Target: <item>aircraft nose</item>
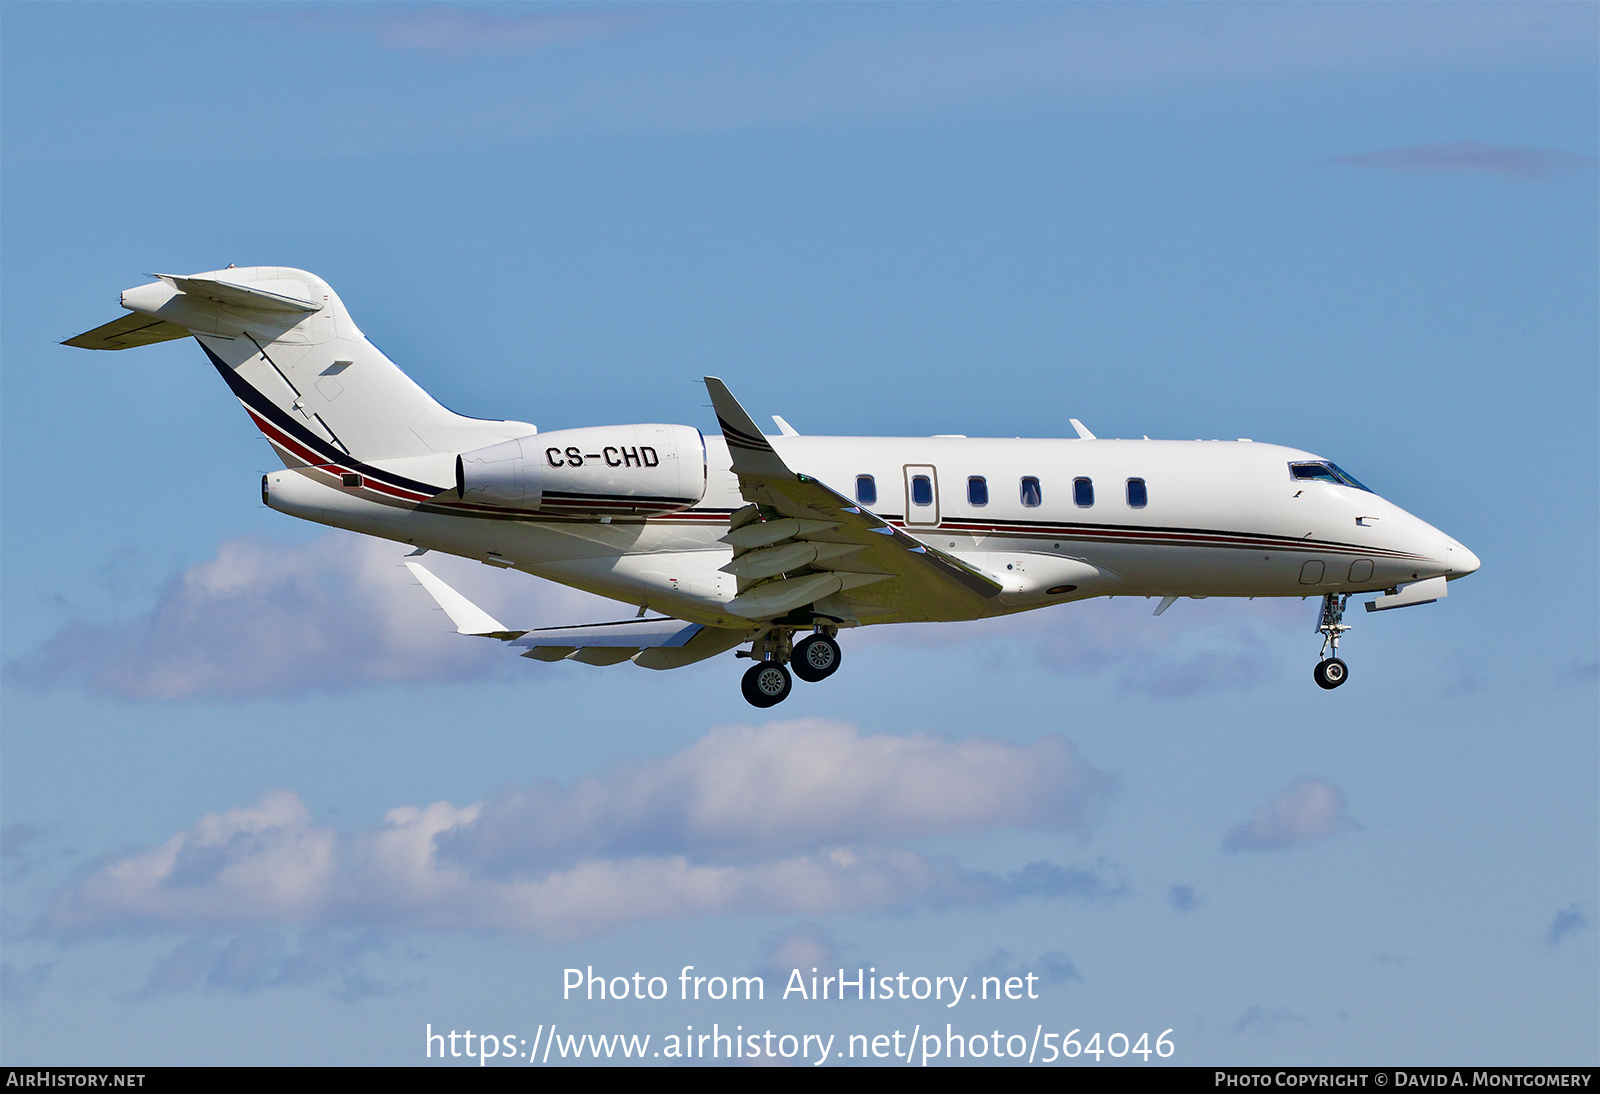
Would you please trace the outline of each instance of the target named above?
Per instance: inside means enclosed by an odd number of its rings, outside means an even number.
[[[1480,559],[1474,553],[1462,546],[1452,541],[1446,552],[1450,577],[1464,576],[1476,572],[1480,566]]]

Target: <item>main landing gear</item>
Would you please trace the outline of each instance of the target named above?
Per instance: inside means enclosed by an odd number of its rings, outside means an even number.
[[[1323,600],[1318,630],[1324,637],[1319,661],[1314,670],[1314,679],[1318,686],[1327,690],[1332,690],[1342,685],[1348,678],[1347,664],[1337,656],[1340,636],[1351,627],[1341,622],[1350,594],[1325,594]]]
[[[834,673],[840,665],[841,653],[839,645],[834,639],[823,633],[814,633],[795,645],[790,660],[790,665],[795,675],[808,682],[819,682]]]
[[[781,662],[766,659],[751,667],[744,675],[741,682],[742,693],[750,704],[759,708],[771,707],[784,700],[792,690],[792,680],[789,672]]]
[[[748,702],[759,708],[771,707],[787,698],[792,688],[790,670],[804,682],[818,682],[832,675],[841,663],[841,650],[830,628],[820,627],[797,643],[792,641],[792,631],[776,627],[757,639],[751,651],[739,651],[738,656],[761,659],[744,674],[741,683],[742,693]]]

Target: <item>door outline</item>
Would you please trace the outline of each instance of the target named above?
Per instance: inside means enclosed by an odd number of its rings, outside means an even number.
[[[930,465],[903,464],[903,479],[905,503],[905,514],[904,521],[907,526],[926,527],[934,527],[940,523],[940,496],[936,468]],[[917,506],[913,504],[912,489],[914,477],[924,474],[929,478],[932,491],[932,506]]]

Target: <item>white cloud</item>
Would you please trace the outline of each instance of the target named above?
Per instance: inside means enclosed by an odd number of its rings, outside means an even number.
[[[167,584],[149,611],[123,620],[73,621],[31,653],[5,666],[10,679],[37,685],[68,685],[123,699],[167,701],[341,692],[376,683],[451,683],[497,675],[525,677],[553,670],[520,659],[493,641],[460,636],[402,564],[406,546],[346,532],[333,532],[299,545],[246,537],[224,542],[213,558],[189,568]],[[851,644],[967,645],[998,666],[1019,662],[1062,674],[1108,676],[1121,691],[1170,698],[1252,687],[1275,677],[1288,631],[1306,626],[1308,607],[1299,601],[1182,601],[1158,619],[1150,616],[1153,600],[1122,598],[1071,604],[992,621],[867,628],[849,635]],[[629,607],[520,573],[434,553],[422,561],[511,627],[558,625],[629,617]]]
[[[812,847],[1016,828],[1085,832],[1111,780],[1080,759],[1067,739],[1051,734],[1023,747],[976,736],[952,742],[926,736],[862,736],[850,725],[815,718],[715,730],[686,750],[660,760],[628,765],[568,788],[552,782],[504,792],[484,805],[476,821],[440,842],[448,857],[490,875],[551,865],[586,855],[649,855],[677,850],[721,859],[780,854]]]
[[[1303,776],[1294,782],[1270,807],[1258,810],[1252,818],[1230,830],[1223,841],[1227,851],[1271,851],[1284,850],[1321,841],[1359,827],[1358,823],[1349,815],[1343,793],[1329,781]]]
[[[1003,979],[1014,977],[1025,977],[1031,973],[1046,987],[1073,982],[1082,982],[1082,976],[1075,964],[1067,955],[1057,950],[1045,952],[1033,963],[1016,961],[1010,951],[1003,948],[996,948],[984,959],[971,967],[969,974],[975,979],[997,975]]]
[[[1422,172],[1451,172],[1470,171],[1521,177],[1539,177],[1590,166],[1594,163],[1592,159],[1565,151],[1521,146],[1505,146],[1473,141],[1453,141],[1392,148],[1368,153],[1336,156],[1331,162],[1374,169]]]
[[[375,682],[452,682],[500,671],[538,671],[491,641],[460,636],[400,562],[408,549],[395,543],[338,531],[303,544],[285,544],[254,538],[227,540],[213,558],[188,569],[167,585],[150,612],[122,621],[73,622],[29,655],[6,666],[11,677],[36,684],[76,683],[95,693],[145,701],[343,691]],[[495,572],[465,560],[429,554],[427,564],[511,624],[553,625],[627,616],[618,605],[523,574]]]
[[[849,128],[915,118],[1028,117],[1104,99],[1191,98],[1195,89],[1244,81],[1272,84],[1270,95],[1309,81],[1455,68],[1473,75],[1508,66],[1586,64],[1595,32],[1593,7],[1579,4],[1222,4],[574,5],[565,10],[505,5],[284,5],[211,5],[212,18],[234,22],[269,55],[286,86],[316,86],[324,113],[342,124],[308,128],[269,97],[147,104],[156,124],[132,131],[108,112],[75,142],[50,141],[42,118],[32,139],[8,141],[8,155],[61,161],[64,143],[121,161],[166,162],[196,141],[212,155],[254,157],[263,149],[290,142],[302,156],[339,158],[482,147],[558,135],[698,133],[801,125]],[[164,34],[203,49],[214,37],[186,12],[165,17]]]
[[[841,968],[847,963],[864,964],[853,954],[857,948],[853,943],[841,942],[833,931],[814,923],[801,923],[766,935],[761,944],[762,954],[755,971],[764,977],[783,983],[793,970]]]
[[[1187,912],[1192,911],[1204,903],[1204,898],[1200,896],[1192,886],[1184,885],[1172,885],[1168,891],[1168,904],[1179,912]]]
[[[1177,699],[1218,691],[1245,690],[1273,679],[1280,671],[1279,659],[1290,633],[1306,626],[1307,607],[1298,600],[1183,600],[1159,617],[1153,617],[1151,601],[1125,598],[1083,605],[1081,612],[1060,617],[1039,646],[1038,657],[1045,666],[1066,674],[1095,672],[1112,674],[1120,689],[1164,699]]]
[[[1547,931],[1547,941],[1552,946],[1556,946],[1568,935],[1580,932],[1588,926],[1588,921],[1584,915],[1582,906],[1576,902],[1556,914]]]
[[[1575,660],[1556,667],[1554,673],[1559,686],[1582,686],[1595,684],[1600,678],[1600,658],[1592,658],[1585,660]]]
[[[20,968],[9,962],[0,963],[0,1001],[16,1007],[25,1013],[50,980],[59,961],[51,961]]]
[[[347,1001],[394,992],[396,986],[373,980],[364,969],[367,954],[388,948],[371,932],[342,933],[319,930],[305,931],[295,942],[280,932],[257,929],[220,942],[196,937],[179,944],[153,967],[143,987],[131,997],[145,999],[197,990],[245,995],[276,987],[330,983],[333,996]]]
[[[603,10],[539,12],[492,12],[459,7],[411,5],[389,6],[376,5],[315,10],[255,11],[241,16],[248,22],[265,28],[292,26],[323,34],[340,31],[371,37],[388,49],[419,53],[496,54],[520,53],[565,42],[618,32],[641,22],[644,16],[637,11]]]
[[[505,15],[454,7],[429,7],[417,9],[403,8],[387,13],[374,27],[386,47],[408,50],[464,52],[484,51],[499,52],[524,50],[613,32],[639,20],[637,16],[615,11],[577,11]]]
[[[1254,1005],[1249,1007],[1231,1027],[1233,1033],[1240,1035],[1251,1034],[1268,1037],[1277,1035],[1291,1027],[1307,1024],[1307,1020],[1302,1016],[1283,1007],[1274,1008],[1269,1010],[1258,1005]]]
[[[1280,677],[1284,652],[1311,627],[1312,609],[1298,598],[1181,600],[1158,618],[1152,614],[1157,601],[1137,596],[1065,604],[1005,618],[955,626],[936,624],[874,628],[851,640],[913,646],[938,646],[963,643],[975,646],[992,672],[1019,665],[1026,671],[1042,668],[1062,676],[1105,676],[1122,692],[1173,700],[1222,691],[1246,690]],[[1314,643],[1303,647],[1308,660],[1314,650]]]
[[[813,915],[993,904],[1028,896],[1097,898],[1121,889],[1105,865],[1090,870],[1037,862],[1005,875],[969,870],[954,862],[883,841],[1015,827],[1082,834],[1110,783],[1054,735],[1023,746],[981,739],[944,742],[922,737],[862,736],[846,725],[806,721],[715,732],[674,757],[626,766],[568,789],[550,784],[461,808],[446,802],[396,808],[372,831],[346,835],[316,824],[298,795],[273,790],[252,806],[209,815],[157,846],[112,856],[54,895],[42,919],[44,930],[59,938],[137,930],[231,933],[277,927],[518,931],[560,939],[599,934],[631,922],[711,914]]]
[[[325,40],[330,30],[358,34],[429,65],[405,64],[406,86],[385,89],[378,102],[336,80],[330,93],[359,124],[340,131],[339,150],[348,153],[352,138],[377,147],[598,132],[681,132],[870,121],[970,111],[1035,112],[1094,97],[1220,81],[1304,79],[1324,74],[1581,59],[1593,32],[1593,15],[1578,6],[1545,5],[1536,15],[1513,5],[1078,5],[715,5],[652,10],[622,9],[506,14],[447,8],[239,15]],[[456,70],[470,64],[469,80]]]
[[[0,868],[6,881],[16,881],[27,875],[53,855],[48,845],[49,830],[42,826],[24,823],[12,823],[0,828]]]

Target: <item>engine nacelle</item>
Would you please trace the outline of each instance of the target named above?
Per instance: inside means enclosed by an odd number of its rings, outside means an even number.
[[[690,508],[704,498],[707,474],[704,440],[698,428],[680,425],[642,424],[561,430],[514,439],[461,454],[456,461],[456,490],[459,501],[557,515],[658,514]]]

